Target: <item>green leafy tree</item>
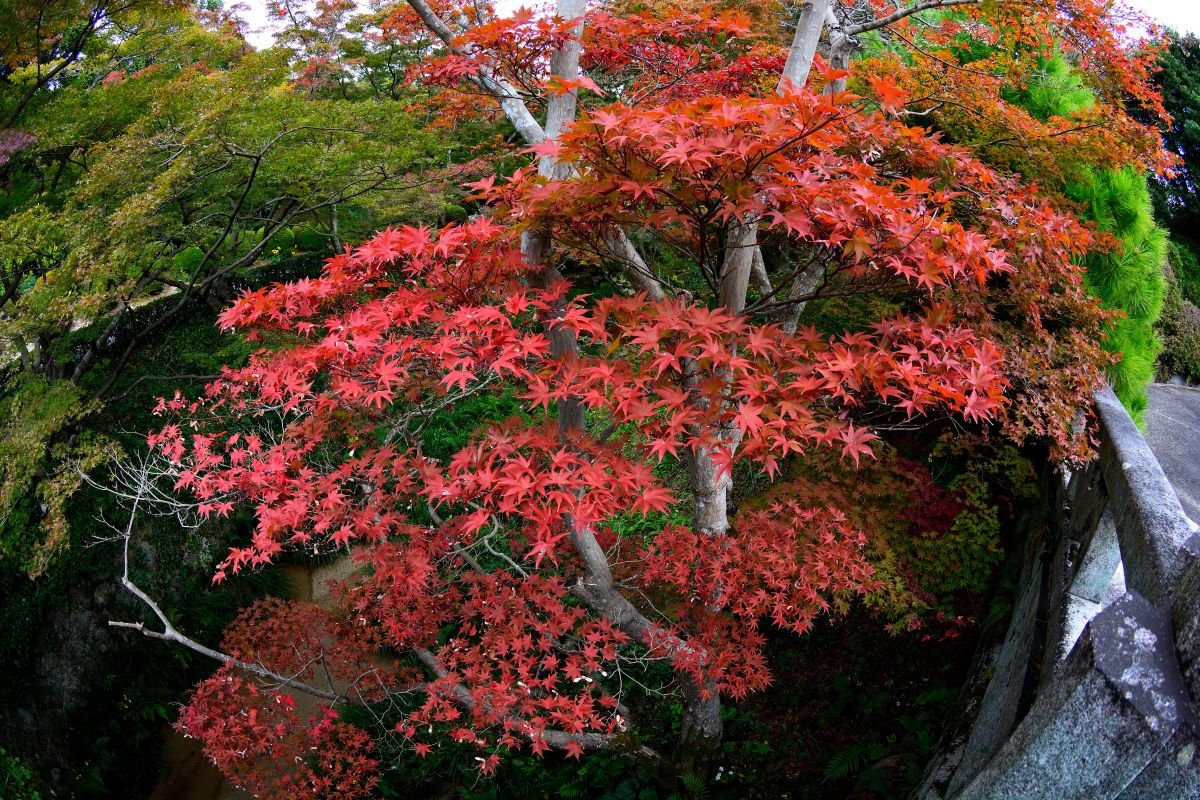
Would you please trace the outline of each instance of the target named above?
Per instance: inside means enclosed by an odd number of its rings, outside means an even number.
[[[437,219],[449,205],[444,176],[458,173],[446,129],[423,130],[423,117],[376,91],[360,69],[350,68],[343,77],[354,92],[314,91],[298,77],[305,70],[296,51],[285,47],[255,53],[223,12],[167,3],[140,7],[125,3],[119,25],[95,26],[85,50],[21,105],[21,132],[0,140],[10,146],[0,161],[0,182],[9,187],[0,206],[0,367],[0,428],[19,432],[20,457],[7,460],[0,472],[0,523],[9,522],[0,539],[36,575],[65,541],[62,502],[78,484],[76,465],[94,462],[96,438],[87,433],[89,418],[114,397],[138,353],[200,307],[215,313],[258,276],[268,260],[290,257],[294,248],[329,252],[384,226]],[[7,86],[0,84],[0,105],[17,90],[11,69]],[[67,402],[46,403],[28,399],[30,389]],[[29,513],[5,516],[20,506]]]
[[[1162,308],[1166,283],[1163,272],[1169,242],[1166,232],[1155,223],[1146,177],[1129,168],[1118,171],[1086,171],[1079,181],[1067,185],[1067,193],[1084,204],[1086,215],[1102,229],[1116,237],[1119,243],[1110,250],[1092,252],[1086,256],[1086,282],[1090,291],[1108,307],[1120,310],[1124,316],[1110,323],[1105,348],[1120,355],[1120,360],[1109,367],[1109,378],[1117,395],[1136,420],[1140,420],[1147,403],[1145,388],[1154,379],[1156,359],[1162,347],[1153,328]]]
[[[1156,360],[1162,348],[1154,327],[1161,311],[1166,284],[1163,272],[1169,242],[1166,231],[1157,225],[1147,175],[1129,167],[1120,170],[1098,169],[1077,165],[1063,188],[1068,197],[1083,205],[1083,216],[1117,239],[1112,249],[1090,253],[1085,258],[1087,288],[1107,306],[1123,315],[1109,325],[1105,348],[1121,357],[1109,369],[1109,378],[1117,395],[1136,420],[1140,420],[1147,403],[1145,386],[1154,380]],[[1094,95],[1060,51],[1046,61],[1040,78],[1011,93],[1013,100],[1039,119],[1068,116],[1094,103]]]
[[[1185,284],[1182,276],[1195,273],[1197,267],[1195,255],[1190,250],[1173,241],[1169,247],[1168,267],[1166,271],[1167,286],[1162,312],[1156,328],[1163,343],[1163,351],[1159,360],[1159,372],[1162,379],[1181,377],[1193,383],[1200,382],[1200,308],[1195,303],[1195,290],[1200,284]]]
[[[178,3],[150,0],[0,0],[0,129],[10,128],[17,124],[28,109],[71,77],[79,62],[106,45],[105,40],[155,6],[166,8]]]
[[[1156,215],[1171,232],[1172,236],[1194,252],[1200,252],[1200,187],[1195,183],[1200,172],[1200,40],[1194,35],[1173,34],[1169,48],[1159,58],[1161,69],[1155,78],[1161,90],[1164,105],[1174,120],[1162,131],[1166,147],[1179,156],[1181,163],[1174,176],[1158,176],[1151,182]],[[1200,276],[1180,276],[1182,281],[1200,283]]]

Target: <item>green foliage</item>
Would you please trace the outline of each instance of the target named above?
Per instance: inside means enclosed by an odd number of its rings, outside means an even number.
[[[428,456],[439,459],[446,459],[465,446],[478,431],[489,422],[498,422],[520,413],[524,403],[511,394],[481,394],[468,397],[432,416],[422,435],[422,450]]]
[[[835,335],[865,330],[876,321],[893,315],[901,308],[896,298],[882,295],[864,294],[846,296],[815,300],[807,304],[802,317],[803,322],[814,325],[823,333]]]
[[[384,97],[370,87],[333,93],[302,91],[294,82],[294,66],[287,51],[254,52],[230,26],[213,25],[192,4],[123,3],[119,27],[105,23],[88,42],[88,51],[21,108],[20,131],[30,141],[0,168],[0,353],[8,373],[0,387],[0,429],[9,435],[0,452],[0,553],[24,549],[28,572],[41,572],[67,537],[61,502],[78,484],[76,466],[96,463],[103,425],[128,418],[101,408],[152,402],[170,376],[212,374],[244,355],[227,343],[176,357],[137,387],[121,373],[146,350],[170,341],[172,327],[189,328],[198,305],[208,315],[258,279],[254,271],[288,278],[278,262],[289,262],[295,248],[323,255],[331,250],[330,229],[350,243],[387,224],[435,221],[449,202],[444,192],[429,190],[429,172],[445,167],[448,153],[473,142],[451,142],[405,109],[412,91],[401,85]],[[21,64],[0,72],[0,110],[37,77]],[[86,14],[63,6],[51,15],[63,35]],[[165,286],[188,284],[195,299],[156,301]],[[363,44],[368,60],[381,43]],[[194,341],[213,344],[203,333]]]
[[[39,790],[32,770],[24,761],[8,754],[4,749],[0,747],[0,796],[8,800],[41,800],[44,796]]]
[[[1200,260],[1197,256],[1196,250],[1185,241],[1178,242],[1172,241],[1168,255],[1168,262],[1178,284],[1182,297],[1193,304],[1200,305]]]
[[[958,695],[958,691],[942,685],[935,685],[916,696],[908,712],[901,715],[897,721],[902,732],[883,735],[876,731],[868,731],[865,737],[835,752],[825,764],[822,774],[825,781],[832,782],[854,778],[858,784],[880,797],[902,798],[919,782],[925,765],[937,750],[941,727],[953,711]],[[883,693],[858,698],[858,704],[854,703],[853,688],[849,680],[840,677],[834,680],[840,702],[851,701],[840,710],[840,715],[871,713],[870,703],[892,707],[892,695]]]
[[[1061,51],[1057,51],[1051,58],[1043,62],[1041,74],[1021,88],[1002,92],[1004,99],[1020,106],[1036,118],[1044,121],[1054,117],[1064,117],[1094,104],[1094,94],[1084,83],[1081,75],[1066,59]]]
[[[296,246],[296,233],[294,229],[290,228],[283,228],[270,237],[266,249],[269,254],[278,249],[280,254],[290,254],[291,249]]]
[[[608,519],[604,524],[605,528],[618,538],[641,538],[645,539],[653,536],[668,525],[687,525],[690,519],[686,511],[679,507],[675,507],[669,513],[653,512],[644,515],[630,512],[616,514]]]
[[[1178,375],[1193,383],[1200,382],[1200,308],[1190,302],[1186,302],[1179,317],[1172,322],[1170,332],[1165,339],[1162,362],[1166,378]]]
[[[1164,107],[1173,119],[1168,127],[1156,118],[1144,120],[1162,128],[1165,147],[1181,157],[1181,168],[1172,176],[1156,176],[1151,180],[1156,215],[1171,232],[1172,237],[1193,253],[1200,251],[1200,158],[1200,40],[1194,35],[1172,34],[1170,46],[1161,56],[1159,62],[1161,69],[1155,77],[1163,98]],[[1180,274],[1180,279],[1187,286],[1195,286],[1194,292],[1200,289],[1193,277]],[[1192,293],[1187,296],[1194,303],[1199,302]]]
[[[879,741],[868,740],[856,743],[836,753],[828,762],[824,770],[824,778],[830,781],[859,776],[872,764],[885,758],[889,751],[889,744],[894,745],[894,740],[886,744]]]
[[[1170,251],[1169,266],[1166,272],[1167,287],[1162,313],[1155,328],[1164,343],[1158,366],[1159,378],[1164,379],[1180,376],[1193,383],[1200,382],[1200,308],[1189,298],[1185,298],[1185,291],[1178,276],[1188,265],[1195,267],[1195,261],[1190,252],[1173,244]]]
[[[867,533],[869,558],[876,571],[879,589],[866,598],[867,606],[888,621],[888,629],[897,632],[910,629],[938,612],[952,611],[964,594],[978,596],[988,592],[1005,552],[1001,521],[1006,507],[1015,502],[1029,502],[1035,490],[1032,467],[1015,447],[994,445],[957,432],[944,436],[922,464],[904,457],[894,447],[876,446],[874,458],[854,467],[832,456],[813,454],[792,463],[787,480],[776,489],[811,505],[829,505],[844,510],[852,524]]]
[[[459,789],[460,800],[504,800],[517,796],[540,800],[555,800],[559,798],[580,798],[609,800],[664,800],[649,775],[635,766],[627,757],[603,753],[597,758],[592,755],[578,763],[558,756],[539,757],[513,754],[510,765],[502,765],[493,781]]]
[[[443,217],[447,222],[452,221],[463,221],[467,219],[469,215],[467,211],[463,206],[453,203],[448,203],[443,210]]]
[[[31,576],[43,573],[52,559],[67,542],[69,526],[65,508],[67,500],[81,482],[78,471],[92,469],[103,460],[104,437],[87,434],[81,437],[68,435],[72,426],[92,409],[84,403],[81,390],[70,382],[26,374],[10,383],[8,392],[0,397],[0,528],[0,559],[15,558]]]
[[[176,271],[181,275],[190,277],[196,273],[202,264],[204,259],[204,251],[198,246],[192,245],[177,253],[171,260]]]
[[[1166,308],[1162,327],[1164,349],[1161,359],[1161,371],[1184,376],[1192,381],[1200,380],[1200,275],[1200,188],[1196,185],[1200,177],[1200,41],[1194,34],[1182,35],[1172,32],[1170,47],[1159,57],[1161,69],[1154,78],[1162,93],[1164,106],[1173,119],[1163,132],[1164,146],[1180,157],[1180,167],[1173,176],[1153,176],[1150,184],[1156,216],[1171,231],[1172,243],[1170,261],[1183,301],[1180,308]]]
[[[330,239],[327,235],[308,227],[302,227],[295,230],[293,238],[293,246],[298,250],[311,252],[328,250],[330,245]]]
[[[1117,238],[1119,245],[1108,252],[1096,251],[1085,256],[1086,282],[1090,291],[1107,307],[1123,312],[1124,317],[1111,323],[1105,348],[1120,355],[1120,360],[1109,369],[1109,377],[1115,393],[1139,423],[1146,406],[1145,388],[1154,378],[1156,362],[1161,346],[1153,328],[1162,308],[1166,281],[1162,271],[1167,259],[1168,241],[1166,232],[1155,224],[1146,177],[1128,168],[1120,171],[1086,171],[1066,188],[1068,195],[1082,204],[1099,228]]]
[[[978,469],[973,468],[952,483],[962,504],[962,510],[955,518],[950,530],[940,535],[920,532],[910,540],[909,557],[913,562],[920,564],[924,588],[935,595],[944,596],[956,591],[967,590],[978,592],[985,590],[1004,555],[1000,540],[999,510],[991,500],[991,487]]]

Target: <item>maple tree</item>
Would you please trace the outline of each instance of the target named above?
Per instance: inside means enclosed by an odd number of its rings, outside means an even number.
[[[328,262],[321,276],[248,292],[221,315],[221,324],[266,345],[244,368],[229,369],[197,399],[177,394],[158,407],[170,419],[149,441],[201,515],[222,516],[244,503],[256,511],[253,536],[223,561],[216,577],[274,562],[288,547],[320,552],[354,549],[363,569],[336,589],[337,612],[267,602],[251,608],[229,632],[226,667],[201,684],[179,723],[227,773],[264,796],[334,796],[352,775],[378,766],[371,743],[329,709],[305,724],[276,689],[284,683],[380,711],[385,736],[424,755],[452,743],[477,748],[479,770],[492,773],[506,751],[620,749],[663,775],[704,774],[721,742],[721,697],[738,698],[769,683],[761,625],[804,633],[816,619],[883,590],[867,552],[867,533],[829,499],[780,484],[763,506],[738,510],[739,480],[756,472],[775,479],[785,459],[828,450],[850,465],[871,458],[880,426],[948,415],[1015,440],[1048,442],[1058,458],[1086,458],[1089,446],[1075,419],[1102,380],[1104,313],[1085,291],[1077,258],[1106,242],[1054,198],[913,122],[910,107],[921,105],[902,58],[848,74],[851,39],[880,30],[902,37],[913,14],[945,6],[969,6],[968,19],[1023,49],[1043,46],[1055,36],[1091,47],[1079,64],[1101,84],[1153,103],[1141,55],[1131,55],[1103,2],[918,3],[893,13],[890,4],[803,3],[790,47],[759,37],[743,14],[693,6],[669,21],[618,4],[587,17],[585,2],[562,0],[553,17],[522,12],[509,19],[409,0],[415,19],[400,9],[381,27],[429,54],[410,79],[447,87],[437,100],[456,115],[471,92],[491,97],[529,148],[530,164],[471,185],[484,213],[451,226],[390,228]],[[679,738],[669,753],[640,739],[621,687],[646,659],[669,662],[682,704]],[[423,452],[422,433],[447,408],[485,395],[518,397],[524,416],[487,421],[458,452],[439,460]],[[805,323],[804,310],[834,298],[886,297],[891,312],[833,332]],[[609,523],[619,514],[657,514],[685,506],[687,520],[645,537],[614,535]],[[1113,98],[1113,128],[1137,159],[1155,160],[1154,136],[1128,124]],[[574,290],[559,268],[608,276],[618,292],[601,297]],[[272,689],[237,671],[251,663]],[[814,57],[828,28],[828,61]]]
[[[923,52],[925,80],[932,81],[934,74],[956,71],[973,75],[973,93],[959,96],[969,103],[936,115],[959,140],[973,142],[980,153],[1044,183],[1080,204],[1080,217],[1114,236],[1115,242],[1099,248],[1086,258],[1088,291],[1119,313],[1106,329],[1105,346],[1116,358],[1106,372],[1116,394],[1137,421],[1146,407],[1146,386],[1153,380],[1155,359],[1160,347],[1151,329],[1159,313],[1163,283],[1162,266],[1165,261],[1165,235],[1152,219],[1145,172],[1163,168],[1168,155],[1160,149],[1147,149],[1141,140],[1158,134],[1135,120],[1156,117],[1163,112],[1158,98],[1145,98],[1125,110],[1113,111],[1112,86],[1088,74],[1067,58],[1057,43],[1015,56],[989,40],[966,36],[968,20],[952,18],[932,35],[921,34],[922,47],[937,51],[936,57]],[[1142,59],[1158,54],[1156,47],[1145,47]],[[1021,84],[1012,85],[1010,74],[1021,74]]]
[[[4,22],[0,34],[0,79],[0,130],[12,128],[39,95],[44,93],[67,73],[105,32],[128,22],[153,5],[143,0],[6,0],[0,6],[0,17]]]

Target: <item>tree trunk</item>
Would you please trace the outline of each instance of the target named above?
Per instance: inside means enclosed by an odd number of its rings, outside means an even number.
[[[720,701],[715,681],[707,680],[696,682],[690,680],[683,685],[684,711],[681,731],[676,752],[676,760],[682,777],[692,776],[701,779],[706,779],[719,753],[723,731]]]
[[[643,642],[656,626],[631,603],[614,581],[607,557],[591,530],[567,518],[568,532],[586,571],[570,589],[586,605],[635,640]],[[682,774],[701,775],[720,745],[721,728],[719,698],[711,682],[695,682],[685,678],[682,730],[677,762]],[[492,95],[524,140],[531,145],[557,138],[576,115],[577,101],[575,90],[551,98],[543,129],[518,94],[504,79],[485,69],[474,80]],[[605,235],[604,247],[625,267],[635,287],[656,301],[666,294],[624,232],[615,229]],[[520,246],[528,267],[526,278],[533,287],[547,288],[563,278],[550,262],[552,243],[550,232],[536,229],[524,232]],[[563,297],[545,322],[553,356],[568,359],[578,357],[578,343],[574,331],[555,325],[554,316],[566,305]],[[558,403],[559,430],[564,439],[574,438],[585,430],[586,410],[577,398],[568,398]],[[551,55],[551,73],[565,79],[577,78],[580,45],[577,37]],[[428,27],[453,50],[458,49],[453,32],[423,0],[407,0]],[[576,33],[582,30],[587,0],[557,0],[557,14],[564,19],[581,18]],[[568,179],[570,171],[551,156],[542,156],[538,162],[539,174],[556,179]],[[685,651],[692,646],[684,640],[667,642],[667,652]],[[747,251],[745,271],[749,276],[751,256]],[[725,498],[724,484],[719,494]],[[755,231],[756,224],[745,227]]]
[[[758,229],[759,217],[755,214],[748,214],[744,220],[730,223],[727,229],[727,238],[721,270],[718,303],[733,315],[739,315],[745,309],[746,297],[754,262],[754,254],[758,247]]]
[[[795,88],[801,88],[806,84],[818,43],[830,9],[830,0],[805,0],[801,7],[796,30],[786,63],[778,85],[780,92],[790,85]]]
[[[799,321],[808,301],[798,299],[811,296],[816,290],[825,276],[825,261],[821,258],[817,258],[793,280],[788,299],[791,303],[784,319],[783,328],[788,333],[794,333],[798,327]]]
[[[852,54],[856,46],[855,40],[850,36],[846,34],[837,20],[831,17],[829,23],[830,58],[829,62],[831,70],[839,70],[848,71]],[[826,88],[824,93],[828,95],[843,92],[847,87],[847,78],[843,76],[833,79]]]

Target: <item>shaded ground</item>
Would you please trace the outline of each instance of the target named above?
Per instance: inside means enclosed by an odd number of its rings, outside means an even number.
[[[749,717],[731,722],[727,749],[741,750],[744,761],[754,763],[753,749],[761,750],[760,774],[745,787],[743,797],[824,800],[904,798],[917,783],[953,711],[978,638],[978,629],[970,627],[960,636],[947,637],[934,630],[898,635],[887,634],[879,621],[864,613],[853,613],[850,619],[824,624],[802,638],[778,634],[768,645],[775,676],[774,686],[738,705],[738,712]]]
[[[1191,387],[1166,384],[1152,384],[1148,389],[1149,405],[1145,413],[1146,426],[1144,435],[1177,494],[1184,510],[1192,520],[1200,522],[1200,389]]]

